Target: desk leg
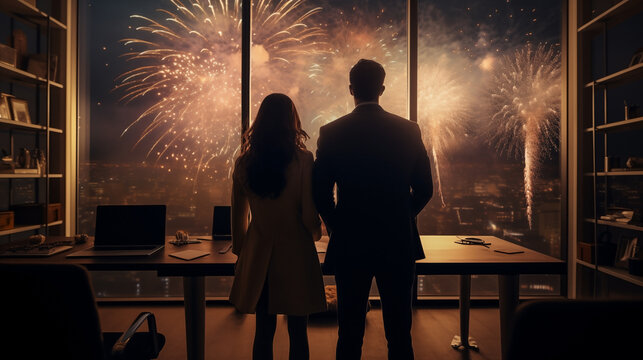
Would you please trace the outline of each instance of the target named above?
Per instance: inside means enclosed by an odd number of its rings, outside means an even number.
[[[187,360],[204,360],[205,336],[205,278],[202,276],[184,276],[183,281],[185,314],[186,336]]]
[[[501,342],[502,359],[506,359],[513,320],[519,299],[519,276],[516,274],[511,274],[507,275],[499,275],[499,299]]]
[[[459,276],[459,283],[460,287],[459,292],[460,328],[460,335],[455,335],[452,341],[451,346],[455,349],[471,349],[478,350],[478,346],[474,339],[469,336],[470,301],[471,285],[471,275],[468,274]]]

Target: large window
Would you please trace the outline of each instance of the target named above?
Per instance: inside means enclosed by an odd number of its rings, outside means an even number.
[[[81,0],[79,6],[80,94],[78,232],[93,233],[95,207],[99,204],[163,203],[168,205],[168,235],[181,228],[193,234],[208,234],[214,205],[229,204],[231,164],[239,148],[241,125],[241,1],[167,0],[132,1]],[[422,234],[493,234],[555,256],[561,256],[559,158],[561,1],[419,1],[419,6],[418,120],[434,167],[436,195],[419,219]],[[251,56],[251,113],[253,117],[265,94],[283,92],[293,98],[309,136],[308,149],[315,151],[319,127],[354,109],[348,89],[348,70],[361,58],[375,59],[384,65],[387,76],[381,104],[387,110],[407,117],[407,0],[347,1],[308,0],[299,2],[264,0],[254,2]],[[96,274],[94,283],[101,296],[171,296],[181,294],[177,279],[157,279],[155,274],[127,273],[132,289],[112,287],[112,278],[124,274]],[[420,295],[454,295],[457,288],[454,277],[421,277]],[[521,277],[525,288],[534,293],[558,293],[558,277]],[[474,281],[474,294],[494,294],[496,281],[482,276]],[[226,296],[230,278],[209,279],[209,295]]]
[[[559,137],[561,110],[561,1],[507,0],[485,1],[442,1],[420,0],[419,7],[418,119],[432,163],[435,188],[434,197],[419,217],[420,232],[424,234],[462,234],[475,235],[490,234],[556,257],[561,257],[561,207]],[[450,276],[420,277],[418,293],[426,295],[457,295],[457,278]],[[521,276],[521,294],[554,294],[560,291],[559,276]],[[472,289],[473,295],[494,295],[497,291],[496,276],[479,276],[473,278]]]

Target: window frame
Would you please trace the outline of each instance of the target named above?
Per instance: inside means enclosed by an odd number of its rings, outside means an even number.
[[[575,249],[570,248],[569,231],[574,231],[574,226],[570,227],[569,220],[574,221],[574,216],[570,217],[568,211],[573,204],[568,203],[575,200],[569,198],[570,176],[569,168],[570,163],[569,154],[575,154],[574,149],[568,147],[570,134],[576,136],[574,128],[570,128],[568,119],[570,115],[568,102],[575,94],[570,92],[569,86],[570,80],[568,46],[570,32],[574,31],[574,11],[569,12],[570,4],[574,10],[577,6],[577,0],[561,0],[561,102],[560,125],[560,155],[561,220],[560,225],[561,259],[566,262],[569,270],[567,275],[561,275],[561,296],[574,295],[575,282],[574,269],[569,267],[574,263],[569,261],[570,254],[575,254]],[[78,45],[79,19],[79,0],[71,0],[68,7],[69,30],[67,34],[69,68],[70,86],[66,88],[68,101],[66,105],[70,116],[66,132],[67,155],[65,170],[66,185],[65,214],[65,235],[70,236],[78,233],[78,223],[77,218],[80,165],[78,159],[79,153],[81,113],[78,89],[80,85],[79,71],[82,66],[79,62],[80,50]],[[409,120],[417,122],[418,66],[418,0],[407,0],[406,22],[407,30],[407,105]],[[249,127],[251,108],[250,82],[251,78],[251,49],[252,11],[251,0],[241,0],[242,8],[241,128],[243,133]],[[577,189],[571,190],[577,195]]]

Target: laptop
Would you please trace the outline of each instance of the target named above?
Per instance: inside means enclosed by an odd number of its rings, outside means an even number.
[[[166,205],[99,205],[97,208],[94,247],[67,255],[68,258],[87,257],[111,257],[134,256],[150,256],[165,246],[166,214]]]
[[[214,206],[213,214],[212,229],[212,236],[200,236],[196,239],[205,240],[232,240],[231,229],[231,206]]]

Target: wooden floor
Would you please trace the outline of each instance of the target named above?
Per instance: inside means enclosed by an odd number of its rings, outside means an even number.
[[[450,347],[451,338],[459,331],[459,318],[457,308],[446,307],[419,307],[414,310],[412,337],[416,359],[465,360],[500,359],[499,314],[497,308],[475,308],[471,310],[470,330],[480,347],[480,352],[469,351],[462,352],[454,350]],[[206,311],[206,359],[251,360],[252,341],[254,333],[254,316],[238,314],[233,307],[224,305],[208,305]],[[100,319],[103,331],[124,331],[140,311],[151,311],[156,315],[158,328],[168,339],[159,359],[186,359],[184,314],[182,305],[123,305],[107,304],[99,306]],[[333,360],[337,336],[336,321],[332,318],[312,318],[309,323],[310,360]],[[373,360],[386,359],[386,346],[380,309],[376,307],[368,314],[362,359]],[[288,339],[285,318],[279,316],[274,346],[275,359],[288,359]]]

